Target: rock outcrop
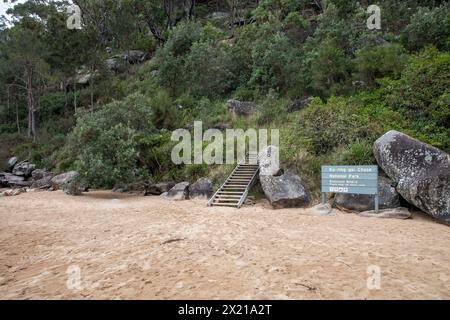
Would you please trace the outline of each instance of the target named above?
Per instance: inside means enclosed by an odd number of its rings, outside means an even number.
[[[260,176],[260,180],[262,188],[267,198],[273,207],[277,209],[282,208],[305,207],[310,204],[311,198],[307,189],[304,184],[303,180],[298,176],[290,172],[288,172],[280,176]]]
[[[229,111],[236,115],[241,116],[247,116],[252,114],[256,112],[257,110],[257,105],[252,102],[243,102],[236,100],[229,100],[227,103],[227,107]]]
[[[210,179],[205,178],[201,178],[189,187],[189,198],[192,199],[209,199],[213,194],[213,184]]]
[[[375,205],[375,195],[351,194],[336,194],[334,200],[334,206],[340,209],[353,211],[360,212],[373,210]],[[392,209],[400,207],[400,199],[399,195],[395,189],[395,185],[392,180],[386,177],[380,175],[378,184],[379,186],[379,209]]]
[[[374,153],[379,165],[384,171],[396,184],[396,189],[401,196],[411,204],[417,207],[442,222],[450,223],[450,155],[434,147],[410,137],[397,131],[389,131],[375,142],[374,147]]]

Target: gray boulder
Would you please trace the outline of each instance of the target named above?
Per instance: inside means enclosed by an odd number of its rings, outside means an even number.
[[[257,110],[257,105],[252,102],[243,102],[236,100],[229,100],[226,105],[229,111],[236,115],[241,116],[247,116],[252,114],[256,112]]]
[[[27,161],[22,161],[14,166],[12,173],[17,176],[21,176],[26,178],[31,177],[32,173],[36,168],[36,166],[35,165],[30,163]]]
[[[167,200],[187,200],[189,197],[189,183],[187,182],[177,183],[171,190],[162,194],[161,197]]]
[[[210,179],[205,178],[201,178],[189,187],[189,197],[192,199],[210,199],[214,192],[213,189],[213,184]]]
[[[260,176],[260,180],[262,188],[267,198],[273,207],[277,209],[282,208],[305,207],[309,205],[311,201],[311,198],[307,189],[304,184],[303,180],[298,176],[290,172],[287,172],[280,176]]]
[[[374,153],[379,165],[384,171],[397,185],[396,189],[401,196],[411,204],[419,208],[428,214],[442,222],[450,223],[450,155],[434,147],[412,138],[402,133],[395,131],[389,131],[375,142],[374,147]]]
[[[51,186],[53,190],[62,190],[65,184],[68,184],[77,179],[79,176],[78,172],[74,171],[69,171],[71,172],[64,173],[56,176],[51,179]]]
[[[16,157],[11,157],[8,161],[7,163],[8,171],[12,171],[14,167],[17,163],[18,162],[18,158]]]
[[[275,146],[268,146],[258,154],[258,158],[260,170],[260,175],[266,175],[275,176],[280,174],[279,159],[279,149]]]
[[[334,200],[334,206],[340,209],[353,211],[357,212],[361,212],[373,210],[375,205],[375,196],[371,195],[353,194],[336,194]],[[379,209],[391,209],[395,208],[400,207],[400,198],[398,193],[395,189],[395,185],[392,180],[384,176],[380,176],[378,186],[379,184]]]
[[[305,98],[295,100],[288,106],[287,111],[290,113],[292,113],[303,109],[309,106],[310,102],[312,101],[312,97],[303,97]]]
[[[175,183],[173,182],[166,182],[168,183],[163,183],[151,184],[145,187],[145,196],[154,195],[160,195],[166,192],[167,192],[175,186]]]

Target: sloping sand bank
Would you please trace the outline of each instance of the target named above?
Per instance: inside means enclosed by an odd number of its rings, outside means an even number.
[[[415,215],[413,220],[399,220],[364,218],[349,214],[339,213],[334,216],[308,216],[308,211],[296,209],[272,210],[264,203],[238,210],[230,208],[207,208],[204,201],[167,202],[156,197],[145,197],[104,192],[92,192],[80,197],[70,197],[58,192],[41,192],[0,199],[0,299],[79,299],[296,299],[450,299],[450,227],[439,224],[423,216]],[[367,286],[368,270],[381,270],[381,290],[369,290]]]

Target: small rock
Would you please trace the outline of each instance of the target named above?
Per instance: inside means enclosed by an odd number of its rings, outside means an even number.
[[[379,210],[378,214],[373,210],[371,211],[367,211],[359,213],[358,215],[362,217],[381,218],[403,219],[409,219],[413,216],[412,215],[407,208],[400,207],[392,209],[389,209]]]

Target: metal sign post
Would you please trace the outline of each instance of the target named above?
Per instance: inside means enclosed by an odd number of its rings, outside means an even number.
[[[359,194],[375,195],[375,213],[379,212],[378,174],[378,166],[322,166],[322,202],[326,204],[326,193]]]

